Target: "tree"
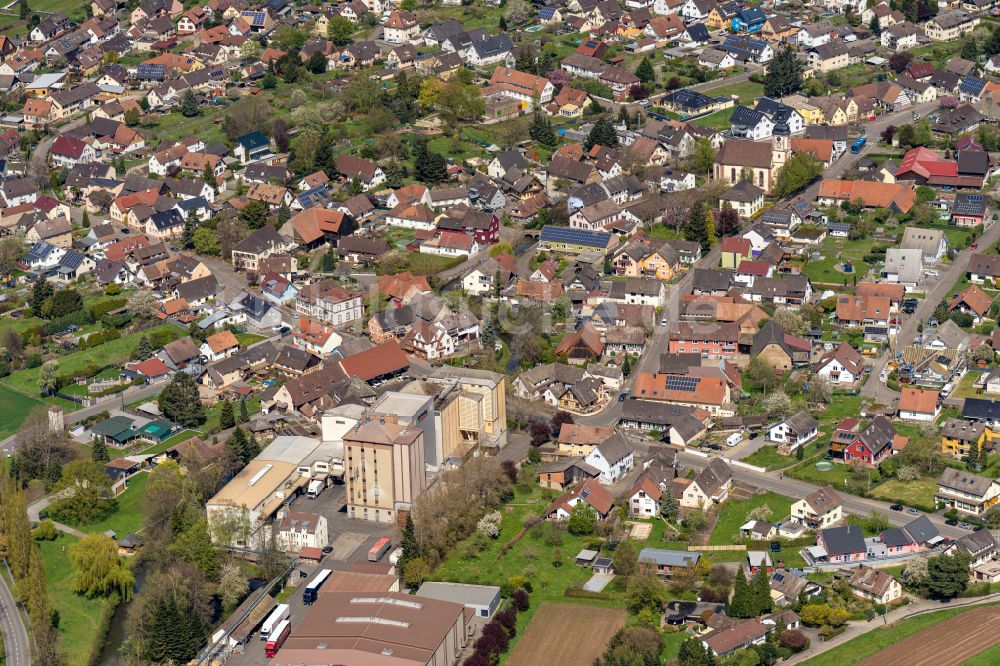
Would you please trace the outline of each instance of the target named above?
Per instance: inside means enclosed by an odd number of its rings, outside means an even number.
[[[894,125],[889,125],[881,132],[880,137],[881,141],[887,144],[892,144],[895,135],[898,128]]]
[[[505,17],[508,25],[517,26],[527,21],[531,15],[532,5],[526,0],[508,0],[506,5],[507,9]]]
[[[697,242],[701,244],[703,250],[707,250],[711,248],[714,243],[714,219],[712,219],[710,204],[704,201],[700,201],[691,207],[688,223],[684,230],[684,236],[686,240]]]
[[[808,647],[809,642],[805,635],[800,631],[796,629],[786,629],[779,634],[779,641],[781,645],[795,652],[799,652]]]
[[[91,458],[94,462],[105,463],[110,460],[108,449],[104,438],[99,436],[94,439],[92,446]]]
[[[52,394],[60,387],[60,381],[57,373],[58,369],[58,362],[54,360],[48,360],[39,368],[38,385],[41,395],[46,396]]]
[[[644,85],[654,86],[656,82],[656,72],[648,58],[644,57],[635,70],[635,74]]]
[[[709,139],[700,138],[696,140],[692,157],[692,170],[702,174],[710,173],[713,168],[716,152]]]
[[[766,567],[761,566],[753,577],[749,583],[752,593],[754,612],[754,616],[766,614],[772,612],[772,602],[770,594],[770,577],[767,571]]]
[[[236,425],[235,416],[233,409],[233,405],[231,401],[227,399],[223,399],[220,408],[220,428],[224,430],[234,427]]]
[[[242,428],[238,426],[226,442],[226,448],[239,463],[241,468],[251,461],[259,452],[255,443],[246,434]]]
[[[990,58],[996,55],[1000,54],[1000,28],[993,30],[991,37],[984,50],[984,55],[986,58]]]
[[[193,239],[193,248],[197,253],[213,256],[218,256],[220,252],[219,240],[217,234],[207,227],[200,227],[194,232]]]
[[[650,627],[631,626],[619,630],[611,639],[602,656],[594,662],[594,666],[639,666],[645,664],[659,664],[663,641],[658,631]],[[659,616],[657,615],[657,629],[659,622]]]
[[[551,121],[544,117],[539,113],[535,113],[533,119],[529,132],[531,139],[545,146],[554,146],[556,143],[556,137],[553,131]]]
[[[279,152],[288,152],[290,148],[290,137],[288,133],[288,124],[283,118],[279,117],[272,122],[272,131],[271,135]]]
[[[882,30],[881,25],[880,18],[876,15],[873,14],[872,18],[869,24],[869,28],[873,35],[878,36],[880,35]]]
[[[24,246],[23,235],[16,233],[0,238],[0,275],[6,275],[16,268],[17,263],[24,254]]]
[[[778,390],[770,394],[765,400],[765,409],[769,417],[774,418],[784,418],[790,412],[791,404],[789,397],[784,391]]]
[[[974,62],[978,59],[978,50],[973,39],[969,38],[963,42],[960,52],[960,57],[961,57]]]
[[[952,598],[960,595],[968,587],[970,558],[967,554],[959,552],[954,555],[943,554],[928,558],[927,563],[927,576],[925,584],[929,594],[935,598]]]
[[[139,360],[145,360],[150,358],[155,351],[151,342],[148,336],[144,334],[141,336],[136,348],[135,355]]]
[[[802,86],[802,77],[803,67],[801,62],[789,46],[785,46],[778,51],[769,64],[767,73],[764,79],[764,95],[771,97],[780,97],[797,92]]]
[[[192,209],[186,216],[181,242],[182,247],[189,250],[195,248],[195,234],[199,225],[199,221],[197,217],[196,212]]]
[[[772,321],[785,332],[797,336],[803,336],[809,329],[809,325],[800,312],[787,308],[778,308],[774,313],[772,317]]]
[[[106,595],[116,592],[125,602],[130,599],[135,579],[130,569],[125,566],[118,554],[115,542],[104,534],[87,534],[69,548],[69,557],[73,572],[73,590],[89,598]]]
[[[715,656],[705,647],[700,638],[692,636],[684,640],[680,646],[677,659],[680,666],[716,666],[717,660]]]
[[[320,74],[325,72],[327,68],[327,60],[325,55],[319,51],[314,51],[310,56],[305,67],[313,74]]]
[[[567,524],[569,533],[578,536],[584,536],[593,534],[596,524],[597,517],[594,509],[584,502],[580,502],[573,507]]]
[[[665,520],[670,521],[674,520],[677,516],[679,509],[679,505],[678,500],[670,496],[661,496],[660,509],[660,514]]]
[[[414,589],[418,587],[429,577],[431,572],[430,567],[425,558],[421,557],[416,557],[406,563],[402,570],[402,577],[407,586]]]
[[[637,613],[644,609],[658,610],[665,599],[665,587],[655,573],[643,572],[629,577],[626,588],[626,598],[627,606],[632,613]]]
[[[831,382],[825,377],[821,375],[813,375],[809,381],[808,399],[815,404],[828,404],[832,399],[833,394]]]
[[[181,100],[180,110],[183,116],[190,118],[200,115],[200,108],[198,99],[194,92],[190,87],[184,93]]]
[[[801,620],[806,624],[812,626],[820,626],[826,623],[830,613],[831,609],[829,605],[825,603],[821,604],[808,604],[802,607],[799,613]]]
[[[196,427],[206,422],[206,416],[205,409],[201,402],[198,388],[190,374],[181,372],[174,375],[170,382],[159,395],[158,405],[165,417],[185,427]]]
[[[531,440],[531,444],[534,448],[551,440],[551,429],[549,425],[543,422],[535,421],[529,428],[529,433]]]
[[[32,313],[36,316],[41,316],[46,301],[51,298],[54,292],[54,288],[43,276],[39,275],[34,281],[29,302],[31,307]]]
[[[402,551],[398,562],[398,566],[401,571],[404,568],[406,563],[421,556],[422,552],[419,543],[416,538],[414,522],[411,514],[408,514],[402,533],[400,544]]]
[[[262,200],[254,200],[250,201],[240,212],[239,217],[251,231],[262,228],[267,220],[267,204]]]
[[[636,573],[638,565],[637,564],[638,554],[636,550],[635,544],[631,539],[626,539],[621,542],[615,550],[612,558],[615,574],[625,577],[626,579]]]
[[[239,423],[246,423],[249,421],[249,417],[247,403],[246,399],[240,399],[239,418]]]
[[[807,186],[821,175],[824,166],[816,158],[814,154],[806,152],[800,152],[791,156],[779,170],[776,180],[774,194],[780,197],[784,197],[792,194]]]
[[[218,589],[219,596],[222,601],[224,613],[231,613],[247,595],[249,588],[249,581],[236,562],[230,561],[223,566]]]
[[[57,319],[67,315],[81,311],[83,308],[83,299],[79,292],[71,288],[57,290],[53,295],[51,305],[49,312],[52,318]]]
[[[717,221],[716,219],[717,232],[719,236],[725,236],[738,232],[740,222],[739,213],[726,201],[719,213]]]
[[[711,206],[708,206],[705,215],[705,239],[702,243],[704,250],[710,249],[715,246],[717,239],[716,226],[713,212]],[[707,249],[704,245],[707,244]]]
[[[138,288],[133,291],[128,297],[126,303],[127,310],[138,320],[148,320],[152,319],[160,312],[161,306],[161,302],[159,298],[149,290]]]
[[[169,551],[177,560],[190,563],[196,566],[209,578],[213,578],[218,574],[219,556],[218,549],[214,546],[210,535],[206,518],[200,518],[189,525],[176,535],[169,547]],[[175,524],[174,529],[179,528]]]
[[[447,179],[447,163],[444,157],[438,153],[429,150],[426,140],[418,143],[414,159],[414,168],[419,181],[429,183],[438,183]]]
[[[616,132],[611,122],[605,118],[600,118],[594,125],[587,137],[584,144],[586,150],[588,151],[595,145],[601,145],[610,148],[618,147],[618,141]]]
[[[732,596],[727,603],[726,608],[726,614],[731,617],[740,618],[745,618],[756,617],[755,609],[756,605],[754,598],[754,591],[747,580],[744,572],[743,567],[738,567]]]
[[[19,0],[19,17],[21,21],[26,21],[31,17],[32,13],[27,0]]]

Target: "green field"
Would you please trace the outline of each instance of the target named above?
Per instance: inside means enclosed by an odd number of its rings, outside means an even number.
[[[77,541],[76,537],[60,533],[56,540],[38,542],[42,555],[46,579],[46,585],[52,604],[52,608],[58,615],[59,647],[67,664],[86,664],[91,653],[100,625],[103,610],[110,601],[104,598],[87,599],[71,591],[73,575],[67,552],[70,546]]]
[[[130,532],[136,532],[142,526],[143,516],[143,502],[145,495],[145,490],[149,475],[145,473],[140,473],[130,478],[127,482],[127,489],[117,497],[118,507],[116,511],[104,520],[84,525],[78,524],[70,525],[84,532],[91,533],[102,533],[108,530],[113,530],[119,538]]]
[[[805,265],[803,272],[811,281],[819,283],[841,285],[846,284],[851,286],[856,276],[859,280],[868,270],[870,266],[861,259],[870,252],[874,241],[868,240],[849,241],[839,238],[829,238],[823,242],[821,249],[824,258],[818,260],[811,260]],[[850,259],[854,267],[854,272],[850,274],[840,272],[835,268],[845,259]]]
[[[824,653],[803,662],[803,666],[841,666],[854,663],[883,649],[923,629],[978,607],[974,606],[957,609],[949,609],[905,619],[888,626],[877,628]]]
[[[0,438],[5,438],[16,433],[29,412],[43,403],[4,386],[0,385]]]
[[[893,479],[888,480],[872,489],[872,497],[880,499],[899,502],[909,507],[920,508],[930,511],[935,508],[934,496],[938,488],[937,480],[930,478],[922,478],[912,481],[904,482]]]
[[[183,330],[172,324],[164,324],[156,329],[130,334],[91,349],[86,349],[68,354],[58,359],[58,372],[62,374],[80,371],[90,365],[116,365],[128,360],[143,335],[150,335],[153,330],[166,329],[174,332],[175,339],[183,335]],[[28,395],[35,395],[39,394],[38,385],[39,368],[31,368],[18,371],[5,378],[4,382]]]
[[[729,499],[720,506],[718,520],[709,540],[709,545],[728,545],[737,542],[740,536],[740,527],[747,522],[747,515],[753,510],[766,504],[772,510],[771,521],[777,521],[790,515],[790,511],[793,500],[776,494],[770,492],[745,500],[739,500]],[[711,558],[717,553],[710,553]]]
[[[155,455],[163,452],[197,435],[195,431],[185,429],[175,434],[169,438],[147,449],[142,450],[141,453],[145,455]]]
[[[794,456],[788,456],[778,453],[776,446],[767,445],[762,447],[748,457],[741,459],[746,463],[767,468],[771,470],[782,469],[798,462]]]
[[[390,252],[390,264],[380,264],[377,273],[382,274],[410,271],[415,275],[431,276],[457,266],[465,261],[467,257],[446,257],[430,254],[405,251],[401,255],[396,255],[398,259],[393,258]]]
[[[267,336],[244,332],[235,334],[236,337],[241,347],[247,347],[263,340],[267,339]]]
[[[693,124],[701,126],[710,127],[728,128],[731,124],[731,117],[734,111],[733,107],[720,110],[705,116],[692,120]]]
[[[713,96],[726,96],[739,95],[739,104],[746,105],[751,105],[754,99],[763,95],[764,88],[763,84],[756,83],[752,81],[748,80],[731,84],[711,89],[710,94]]]

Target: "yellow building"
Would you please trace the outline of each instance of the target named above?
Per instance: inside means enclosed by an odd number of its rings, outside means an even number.
[[[344,453],[347,517],[386,523],[397,523],[399,511],[409,511],[416,500],[426,488],[423,429],[379,420],[367,422],[344,435]]]
[[[968,455],[974,448],[978,453],[983,446],[993,441],[1000,433],[996,433],[981,423],[973,423],[957,418],[950,418],[941,426],[941,445],[942,453],[957,458],[962,458]]]

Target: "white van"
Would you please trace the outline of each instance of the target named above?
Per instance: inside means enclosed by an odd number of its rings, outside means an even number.
[[[727,438],[726,442],[727,446],[733,447],[740,443],[743,439],[742,433],[734,433]]]

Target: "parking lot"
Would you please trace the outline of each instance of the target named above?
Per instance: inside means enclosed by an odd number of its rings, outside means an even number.
[[[354,562],[367,562],[367,552],[380,537],[392,536],[394,549],[399,540],[399,531],[394,525],[349,519],[346,512],[345,497],[345,485],[334,485],[326,489],[317,499],[310,499],[303,495],[294,500],[290,507],[292,511],[316,513],[327,518],[330,544],[333,549],[319,564],[302,562],[293,572],[290,583],[296,587],[285,603],[289,604],[293,632],[296,624],[305,616],[307,608],[302,601],[301,589],[309,582],[319,569],[346,570]],[[264,644],[255,633],[244,648],[244,652],[233,655],[226,663],[242,666],[264,666],[270,662],[264,655]]]

